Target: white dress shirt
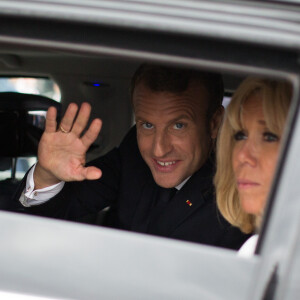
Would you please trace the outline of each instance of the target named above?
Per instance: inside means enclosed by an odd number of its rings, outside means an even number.
[[[56,195],[61,191],[63,187],[65,182],[62,181],[54,185],[41,189],[34,190],[34,182],[33,175],[35,168],[36,165],[34,165],[29,172],[27,176],[26,182],[26,186],[20,197],[20,201],[23,206],[28,207],[45,203],[46,202],[50,199]]]
[[[256,247],[258,239],[258,234],[256,234],[247,239],[246,241],[241,247],[238,252],[238,256],[248,258],[254,255],[254,254]]]

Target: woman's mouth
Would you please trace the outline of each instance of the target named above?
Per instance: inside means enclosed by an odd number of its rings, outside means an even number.
[[[239,189],[246,189],[255,187],[260,186],[260,184],[256,182],[246,179],[238,179],[237,181],[237,185]]]

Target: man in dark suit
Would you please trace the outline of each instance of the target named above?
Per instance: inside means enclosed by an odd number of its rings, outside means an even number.
[[[85,161],[86,151],[98,135],[101,127],[101,119],[94,119],[85,134],[81,135],[87,124],[91,108],[89,104],[83,103],[77,115],[77,105],[70,104],[57,130],[55,108],[48,109],[45,131],[39,144],[38,163],[28,174],[26,186],[24,182],[18,197],[25,211],[34,214],[71,220],[78,220],[87,215],[98,211],[107,206],[111,207],[106,220],[107,226],[128,230],[237,249],[247,237],[237,229],[230,226],[218,213],[215,203],[212,179],[214,171],[213,146],[223,114],[222,100],[223,94],[223,84],[221,75],[191,70],[143,64],[136,72],[132,80],[131,97],[137,125],[129,133],[118,148],[114,149],[104,156],[97,159],[86,166]]]

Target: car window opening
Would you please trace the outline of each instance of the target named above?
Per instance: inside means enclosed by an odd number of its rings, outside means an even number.
[[[80,82],[84,82],[83,87],[78,87],[83,94],[82,101],[95,101],[92,106],[92,112],[94,117],[100,114],[103,121],[103,130],[110,126],[109,121],[116,119],[120,122],[122,117],[128,117],[128,120],[137,120],[131,117],[132,110],[124,111],[123,115],[113,112],[113,109],[117,107],[118,99],[113,99],[118,96],[111,92],[115,88],[113,79],[111,86],[103,86],[107,89],[94,89],[100,86],[98,81],[88,79]],[[54,82],[41,78],[0,78],[0,87],[3,91],[16,91],[21,93],[38,94],[49,97],[59,102],[61,96],[58,87]],[[1,158],[0,163],[0,180],[10,179],[15,180],[20,180],[37,160],[37,156],[19,156],[16,160],[8,158]],[[231,73],[222,73],[224,80],[224,94],[221,98],[222,104],[227,111],[235,91],[245,78],[245,75],[240,75],[236,73]],[[93,213],[87,213],[85,217],[75,219],[80,222],[111,227],[116,227],[109,219],[114,213],[115,208],[106,203],[103,210]],[[148,116],[145,117],[144,110],[142,110],[140,115],[138,109],[133,112],[138,115],[136,126],[139,136],[143,135],[147,136],[156,125],[156,122],[162,122],[158,119],[147,119]],[[28,110],[27,115],[27,122],[39,130],[44,130],[46,110]],[[176,123],[172,125],[172,133],[174,130],[174,136],[178,135],[182,129],[189,126],[184,118],[177,120],[176,118]],[[152,108],[156,110],[158,115],[162,113],[165,94],[161,93],[160,90],[153,89],[151,97],[156,96],[161,97],[161,107],[157,106],[153,106]],[[171,168],[169,164],[173,165],[165,159],[161,159],[161,161],[157,158],[158,169],[167,167]],[[151,226],[151,234],[166,236],[160,233],[160,229],[155,225]],[[196,200],[188,199],[185,204],[193,209],[196,205]],[[142,224],[137,223],[134,231],[147,232]],[[70,130],[66,124],[59,124],[63,128],[59,130],[67,135]],[[149,90],[135,91],[141,95],[132,95],[130,96],[139,98]],[[123,84],[127,91],[130,84],[130,77],[128,74],[127,85]],[[142,155],[144,162],[149,165],[147,155]],[[167,92],[173,94],[177,93],[178,88]],[[199,242],[196,238],[192,237],[188,241]],[[113,135],[114,131],[107,131],[105,135]],[[71,99],[63,99],[66,106]],[[150,172],[159,173],[156,169],[152,170],[150,166]],[[197,88],[190,93],[198,93]],[[148,220],[150,225],[152,221],[150,215]],[[195,114],[197,107],[190,113]],[[111,114],[111,119],[107,120],[107,116]],[[235,245],[231,247],[237,249],[240,247]],[[186,240],[185,236],[177,239]],[[188,147],[189,142],[187,141],[184,146]],[[100,99],[107,102],[96,102]],[[114,106],[108,106],[109,103],[114,103]],[[203,112],[199,110],[199,118]],[[180,182],[176,182],[176,186],[180,186]],[[158,190],[154,193],[161,194]],[[185,93],[184,89],[179,93]],[[195,174],[188,174],[191,177]],[[133,70],[132,65],[129,70]],[[118,131],[117,123],[115,126]],[[104,138],[103,143],[107,142]],[[181,139],[184,140],[184,134]],[[114,146],[118,146],[117,142]],[[132,123],[127,126],[132,126]],[[129,136],[132,135],[129,131]],[[158,215],[155,219],[160,217]],[[217,135],[213,138],[216,139]],[[159,181],[160,179],[154,178]]]

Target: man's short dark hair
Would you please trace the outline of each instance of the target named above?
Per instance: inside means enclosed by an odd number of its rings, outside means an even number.
[[[222,104],[224,89],[223,79],[221,74],[199,70],[176,67],[165,66],[145,63],[140,66],[133,75],[131,83],[131,100],[133,95],[134,89],[138,84],[142,82],[153,91],[158,92],[166,92],[177,93],[184,92],[188,87],[191,82],[197,81],[207,90],[209,97],[208,119],[210,119],[213,114]]]

